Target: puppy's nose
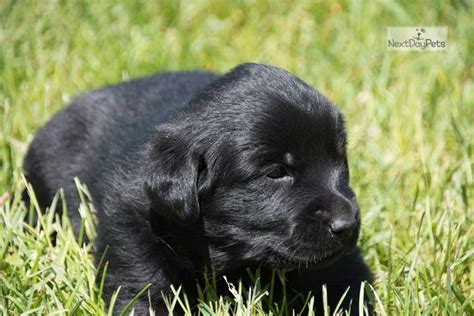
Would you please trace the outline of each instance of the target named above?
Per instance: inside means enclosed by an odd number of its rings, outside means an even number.
[[[346,240],[350,238],[352,236],[356,229],[358,225],[358,221],[356,216],[347,216],[343,217],[339,217],[335,219],[331,222],[329,226],[333,234],[342,240]]]

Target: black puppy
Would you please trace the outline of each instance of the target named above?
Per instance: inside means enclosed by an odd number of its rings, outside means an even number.
[[[165,73],[112,86],[80,96],[51,120],[37,135],[26,156],[24,167],[28,179],[35,189],[41,206],[46,208],[59,188],[63,187],[75,230],[80,226],[79,199],[73,178],[78,177],[89,189],[99,220],[96,257],[100,258],[107,246],[108,269],[105,292],[107,299],[120,285],[119,308],[123,306],[147,284],[152,284],[150,291],[152,307],[159,312],[165,311],[161,293],[168,291],[170,284],[183,285],[191,293],[205,266],[210,266],[219,275],[240,275],[246,266],[278,267],[287,269],[287,288],[306,293],[311,290],[319,303],[322,284],[327,284],[329,303],[334,307],[347,287],[351,287],[344,304],[357,304],[361,281],[370,280],[370,274],[356,247],[360,224],[359,208],[349,184],[349,173],[345,148],[346,142],[343,117],[331,103],[307,84],[282,69],[259,64],[243,64],[223,76],[202,72]],[[149,300],[146,296],[134,306],[138,314],[147,313]]]

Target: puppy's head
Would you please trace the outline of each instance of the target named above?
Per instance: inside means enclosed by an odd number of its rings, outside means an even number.
[[[228,266],[245,262],[254,262],[283,267],[312,266],[316,267],[326,265],[354,248],[358,238],[360,222],[359,211],[355,196],[349,185],[349,173],[345,148],[346,138],[342,116],[330,102],[312,88],[286,71],[270,66],[246,64],[236,68],[213,83],[190,101],[188,107],[174,116],[170,123],[161,127],[161,139],[154,150],[154,176],[146,183],[155,210],[178,225],[192,225],[197,222],[202,223],[209,246],[211,261],[215,266]]]

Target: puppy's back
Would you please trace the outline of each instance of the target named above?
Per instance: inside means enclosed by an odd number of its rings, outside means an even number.
[[[165,121],[171,112],[183,105],[196,92],[216,78],[215,74],[203,72],[177,72],[175,73],[165,73],[112,85],[80,96],[58,113],[42,128],[38,131],[26,155],[24,162],[24,170],[27,180],[32,184],[42,210],[47,207],[58,190],[63,187],[73,227],[78,231],[80,219],[76,211],[80,203],[73,177],[78,177],[80,181],[93,188],[101,178],[112,166],[113,156],[127,155],[127,148],[134,139],[146,139],[148,133],[155,125]]]

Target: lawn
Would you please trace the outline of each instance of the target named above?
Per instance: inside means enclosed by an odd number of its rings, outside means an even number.
[[[0,314],[11,315],[90,314],[99,315],[113,312],[100,297],[100,282],[92,263],[91,246],[76,240],[66,220],[60,221],[55,212],[55,202],[36,227],[24,222],[27,211],[20,201],[19,194],[25,187],[21,172],[22,159],[35,131],[76,95],[86,90],[163,70],[203,69],[224,72],[243,62],[261,62],[285,68],[311,84],[336,103],[345,115],[349,136],[348,150],[352,184],[361,205],[363,225],[360,243],[367,260],[376,277],[373,295],[380,315],[474,315],[474,163],[474,68],[473,64],[474,38],[473,8],[470,1],[415,2],[411,1],[350,2],[274,1],[229,1],[225,2],[195,1],[16,1],[0,1],[0,216]],[[386,26],[448,26],[448,46],[444,52],[403,52],[386,49]],[[198,310],[202,315],[219,314],[259,315],[269,306],[264,284],[249,292],[243,290],[231,297],[217,299],[210,283]],[[87,215],[83,232],[94,238],[93,220]],[[177,311],[185,301],[181,292],[171,303]],[[273,305],[269,309],[276,315],[292,312]],[[90,215],[85,191],[84,213]],[[56,244],[47,236],[56,233]]]

